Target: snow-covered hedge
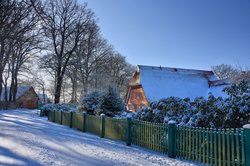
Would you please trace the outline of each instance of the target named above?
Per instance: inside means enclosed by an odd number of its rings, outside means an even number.
[[[243,81],[238,84],[234,84],[231,86],[224,89],[224,92],[228,94],[228,98],[224,99],[220,97],[217,98],[210,94],[207,100],[202,97],[197,97],[192,103],[189,98],[182,99],[177,97],[171,97],[164,99],[151,103],[149,108],[145,108],[138,112],[135,117],[140,120],[156,122],[162,122],[167,123],[172,120],[176,121],[178,125],[191,126],[201,127],[224,128],[234,128],[241,127],[245,124],[249,123],[250,117],[250,86],[249,82]]]
[[[88,114],[99,115],[103,113],[107,116],[112,117],[113,117],[118,114],[119,114],[125,110],[125,106],[121,98],[117,92],[116,93],[115,89],[110,86],[106,91],[102,92],[98,91],[94,91],[91,93],[83,97],[83,98],[79,106],[78,107],[78,111],[81,112],[86,111]]]
[[[94,91],[88,94],[83,97],[81,102],[79,106],[78,107],[78,111],[80,112],[84,112],[84,111],[88,113],[89,114],[93,114],[91,115],[95,114],[95,111],[99,108],[100,100],[103,95],[103,92],[99,91]]]
[[[44,105],[41,109],[43,111],[47,111],[45,112],[50,111],[67,111],[65,112],[72,111],[76,111],[76,105],[68,104],[48,104]]]

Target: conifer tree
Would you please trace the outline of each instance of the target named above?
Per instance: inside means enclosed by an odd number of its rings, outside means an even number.
[[[102,112],[106,114],[108,116],[113,116],[119,112],[124,111],[124,104],[121,98],[114,88],[110,86],[109,86],[107,91],[102,97],[100,103],[100,109],[102,109]]]

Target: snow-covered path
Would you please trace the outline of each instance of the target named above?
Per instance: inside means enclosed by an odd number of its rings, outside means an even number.
[[[135,146],[127,147],[124,142],[112,141],[113,140],[102,139],[97,136],[75,130],[68,127],[49,122],[46,118],[42,118],[37,115],[35,110],[10,110],[8,111],[0,111],[0,165],[33,165],[31,166],[40,165],[79,165],[83,166],[100,165],[174,165],[181,165],[185,166],[194,165],[194,164],[176,159],[171,159],[166,156],[156,152],[148,150]]]

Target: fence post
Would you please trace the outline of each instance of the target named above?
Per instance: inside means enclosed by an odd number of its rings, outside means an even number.
[[[43,115],[43,112],[40,108],[40,117],[44,116]]]
[[[246,162],[245,160],[245,165],[248,166],[250,165],[250,124],[246,125],[243,126],[245,135],[245,148],[244,146],[245,150],[245,158]]]
[[[100,131],[100,137],[103,138],[104,138],[105,134],[105,114],[101,114],[101,118]]]
[[[62,124],[63,119],[63,115],[62,117],[63,111],[60,111],[60,123],[62,126],[63,122]]]
[[[131,146],[131,117],[128,117],[127,120],[127,146]]]
[[[55,124],[55,116],[56,114],[54,109],[53,114],[53,121]]]
[[[174,121],[170,121],[168,124],[168,156],[172,158],[175,158],[176,156],[176,126]]]
[[[73,112],[71,110],[70,115],[70,126],[68,127],[72,128],[73,122]]]
[[[48,113],[48,119],[50,122],[50,117],[51,111],[47,111]]]
[[[86,132],[86,116],[87,116],[86,112],[83,112],[83,132]]]

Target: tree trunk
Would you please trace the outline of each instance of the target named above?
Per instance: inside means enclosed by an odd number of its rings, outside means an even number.
[[[45,89],[44,85],[42,85],[43,97],[43,104],[46,104],[45,97]]]
[[[72,87],[71,100],[72,103],[75,103],[75,79],[73,77],[72,83]]]
[[[17,77],[18,73],[15,73],[14,82],[13,96],[13,101],[16,101],[17,87],[18,89],[17,82]]]
[[[54,103],[56,104],[60,102],[60,98],[61,94],[62,83],[63,77],[62,76],[58,76],[56,82],[55,96]]]
[[[4,55],[4,50],[5,44],[4,46],[4,42],[1,38],[1,42],[0,57],[0,99],[1,101],[2,91],[3,79],[2,75],[3,76],[4,67],[5,67],[3,63]]]
[[[73,76],[70,76],[71,81],[72,85],[71,101],[72,103],[76,103],[77,101],[77,74],[76,76],[77,71],[78,70],[74,69],[73,74]]]
[[[62,88],[63,88],[63,103],[67,102],[66,101],[65,96],[65,83]]]
[[[8,95],[7,84],[4,84],[4,91],[5,89],[4,94],[4,100],[7,101],[8,101]]]
[[[0,73],[0,100],[1,102],[2,92],[2,86],[3,82],[2,73]]]
[[[75,90],[74,95],[75,103],[77,103],[77,81],[76,79],[75,86]]]
[[[86,95],[88,92],[88,83],[86,81],[83,86],[84,95]]]
[[[11,79],[11,83],[9,93],[9,101],[13,101],[14,87],[14,74],[12,73]]]

